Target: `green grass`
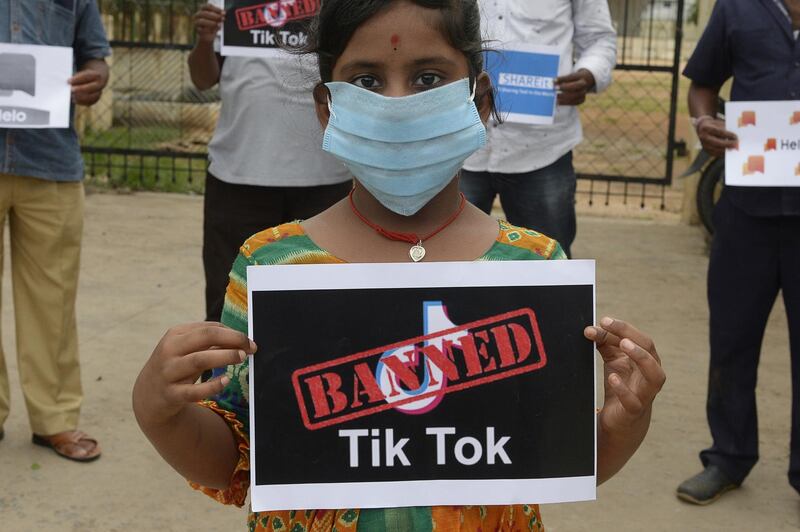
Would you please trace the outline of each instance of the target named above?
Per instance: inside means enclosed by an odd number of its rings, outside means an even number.
[[[182,133],[180,128],[168,126],[154,125],[152,126],[137,126],[129,128],[125,126],[116,126],[104,131],[96,131],[86,130],[81,143],[85,146],[108,148],[159,149],[159,145],[166,142],[179,140]]]

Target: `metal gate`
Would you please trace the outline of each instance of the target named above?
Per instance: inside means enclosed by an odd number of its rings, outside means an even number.
[[[115,51],[111,60],[112,82],[100,103],[79,113],[75,123],[80,132],[89,182],[129,188],[202,192],[205,175],[207,146],[215,126],[220,104],[217,90],[199,92],[191,83],[186,59],[193,39],[192,15],[205,0],[98,0]],[[672,182],[673,160],[684,0],[608,0],[618,35],[618,61],[613,83],[606,93],[590,97],[580,110],[586,139],[575,151],[575,163],[579,178],[578,201],[588,196],[590,203],[599,197],[608,202],[612,197],[635,198],[643,205],[648,198],[659,200],[664,207],[664,188]]]
[[[684,5],[684,0],[609,0],[613,22],[618,34],[617,64],[613,83],[605,93],[587,99],[581,110],[585,141],[575,150],[575,164],[579,179],[579,200],[586,195],[591,204],[598,196],[608,204],[611,197],[621,197],[625,202],[632,196],[644,206],[646,199],[658,200],[664,209],[665,188],[672,183],[675,148],[675,134],[679,87]]]

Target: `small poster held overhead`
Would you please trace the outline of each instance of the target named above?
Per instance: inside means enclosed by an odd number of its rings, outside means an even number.
[[[254,0],[224,0],[226,14],[222,33],[221,56],[233,56],[268,57],[283,53],[281,47],[287,45],[291,47],[302,46],[308,42],[307,25],[309,19],[318,13],[320,6],[320,0],[280,0],[274,1]]]
[[[557,96],[555,80],[558,76],[561,59],[560,48],[553,46],[518,44],[508,44],[500,51],[486,53],[486,68],[497,91],[497,105],[501,116],[506,122],[545,125],[553,124],[555,115]]]
[[[70,123],[70,113],[71,91],[68,81],[72,75],[73,59],[73,48],[35,45],[0,43],[0,128],[68,128]]]
[[[737,149],[727,150],[725,160],[725,182],[727,186],[800,187],[800,101],[776,101],[748,102],[738,101],[726,103],[726,128],[737,135],[739,140]]]

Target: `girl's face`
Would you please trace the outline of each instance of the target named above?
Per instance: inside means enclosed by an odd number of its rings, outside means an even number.
[[[449,43],[438,24],[441,15],[438,10],[424,8],[405,0],[395,2],[388,8],[364,22],[353,34],[347,46],[334,65],[332,76],[334,81],[347,82],[388,97],[402,97],[451,83],[469,76],[468,62],[464,54]],[[490,83],[487,74],[481,74],[478,79],[476,103],[482,119],[487,122],[490,111],[490,101],[488,95]],[[327,126],[329,115],[326,97],[316,97],[318,115],[323,128]]]

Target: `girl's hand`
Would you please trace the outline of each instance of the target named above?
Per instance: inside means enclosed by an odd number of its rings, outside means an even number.
[[[196,382],[204,371],[243,362],[247,355],[256,352],[256,345],[246,335],[215,322],[202,322],[176,326],[168,331],[157,345],[136,381],[133,393],[133,406],[140,423],[151,424],[167,423],[181,412],[186,405],[202,400],[222,391],[230,380],[225,376],[202,383]]]
[[[649,425],[652,403],[664,384],[666,377],[652,339],[632,326],[622,321],[606,317],[602,319],[600,327],[587,327],[584,332],[586,338],[595,342],[604,362],[604,375],[605,401],[598,420],[600,429],[610,435],[629,436],[636,439],[643,438]]]

